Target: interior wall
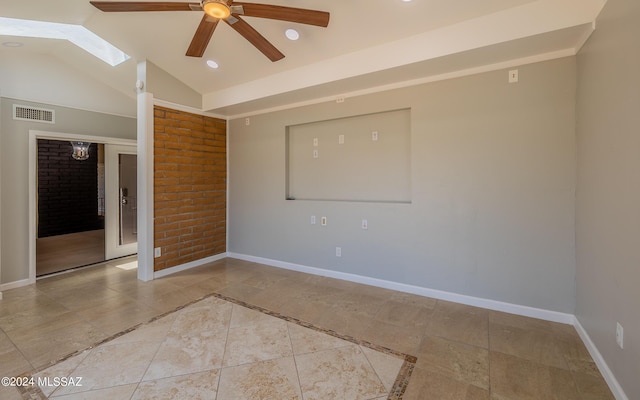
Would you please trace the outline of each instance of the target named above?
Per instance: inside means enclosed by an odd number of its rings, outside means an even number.
[[[226,252],[226,200],[227,192],[226,121],[201,115],[155,106],[154,111],[154,248],[160,248],[162,255],[154,260],[154,272]]]
[[[576,245],[577,273],[576,316],[594,343],[630,399],[640,399],[640,282],[640,254],[638,250],[640,242],[640,117],[640,48],[637,41],[640,36],[640,3],[636,0],[609,0],[597,21],[597,29],[578,55],[577,136],[577,162]],[[624,330],[624,350],[616,345],[616,323],[620,323]]]
[[[343,103],[332,102],[254,116],[246,123],[245,118],[230,120],[229,139],[229,252],[242,254],[450,292],[572,314],[575,303],[574,202],[575,174],[575,57],[519,67],[520,83],[508,84],[508,71],[498,71],[348,99]],[[373,202],[351,202],[286,200],[286,173],[285,134],[286,126],[398,109],[411,109],[411,204],[385,204]],[[327,226],[309,224],[311,215],[327,217]],[[368,219],[368,230],[361,229],[362,219]],[[336,247],[341,247],[342,257],[336,257]],[[355,164],[358,159],[357,150],[353,155]]]
[[[2,190],[0,203],[1,207],[2,233],[1,253],[2,257],[2,283],[9,283],[29,278],[28,246],[29,242],[28,178],[29,164],[29,130],[36,130],[128,139],[136,139],[136,119],[70,108],[3,97],[0,101],[0,110],[2,114],[0,130],[2,134],[0,141],[0,167]],[[14,120],[12,116],[13,104],[18,104],[55,110],[55,124]]]

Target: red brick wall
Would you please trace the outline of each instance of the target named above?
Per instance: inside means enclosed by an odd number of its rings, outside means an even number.
[[[162,256],[155,259],[154,270],[156,271],[225,252],[226,248],[226,121],[156,106],[154,112],[154,247],[162,247]]]

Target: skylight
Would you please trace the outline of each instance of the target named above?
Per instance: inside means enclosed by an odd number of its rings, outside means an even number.
[[[129,56],[97,35],[80,25],[76,25],[38,21],[17,19],[0,17],[0,35],[41,38],[58,39],[63,39],[67,40],[112,66],[115,66],[129,59]]]

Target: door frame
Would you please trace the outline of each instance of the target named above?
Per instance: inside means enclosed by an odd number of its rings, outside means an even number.
[[[119,237],[120,229],[118,219],[108,217],[114,215],[119,215],[119,195],[114,197],[114,191],[119,191],[119,169],[118,156],[122,154],[137,155],[137,149],[136,145],[104,144],[105,153],[105,213],[107,217],[105,220],[105,259],[111,259],[131,255],[137,253],[137,242],[124,245],[119,245]]]
[[[137,146],[136,140],[87,135],[58,132],[54,132],[34,130],[29,130],[29,184],[29,240],[28,247],[29,255],[28,259],[29,265],[29,283],[34,283],[36,280],[36,249],[37,227],[37,139],[45,139],[67,141],[84,141],[96,144],[106,144],[132,146]]]

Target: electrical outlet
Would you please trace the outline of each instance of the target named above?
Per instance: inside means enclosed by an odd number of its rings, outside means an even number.
[[[345,140],[345,138],[344,134],[342,134],[338,136],[338,143],[340,144],[344,144]]]
[[[313,146],[316,147],[317,147],[319,143],[318,138],[313,138]]]
[[[623,328],[620,323],[617,323],[616,328],[616,341],[619,347],[622,349],[625,347],[623,347],[624,333]]]
[[[372,131],[372,141],[378,141],[378,131]]]
[[[345,102],[345,98],[341,96],[340,96],[336,98],[336,103],[343,103]]]
[[[319,153],[317,149],[314,149],[313,152],[313,158],[317,158],[315,159],[319,158]]]
[[[341,247],[336,247],[336,257],[341,257],[342,254]]]
[[[508,78],[509,83],[517,83],[519,79],[518,72],[517,68],[516,70],[510,70],[509,73],[509,80]]]
[[[162,257],[161,256],[162,254],[161,247],[157,247],[155,248],[154,249],[154,258]]]
[[[361,226],[363,230],[367,230],[368,228],[368,220],[366,219],[362,219],[362,221]]]
[[[322,218],[321,216],[321,224],[322,226],[326,226],[327,224],[327,217],[323,216]]]
[[[316,223],[316,216],[314,215],[312,215],[310,219],[310,221],[311,225],[315,225]]]
[[[245,125],[248,126],[250,125],[250,118],[246,118],[245,121]]]

